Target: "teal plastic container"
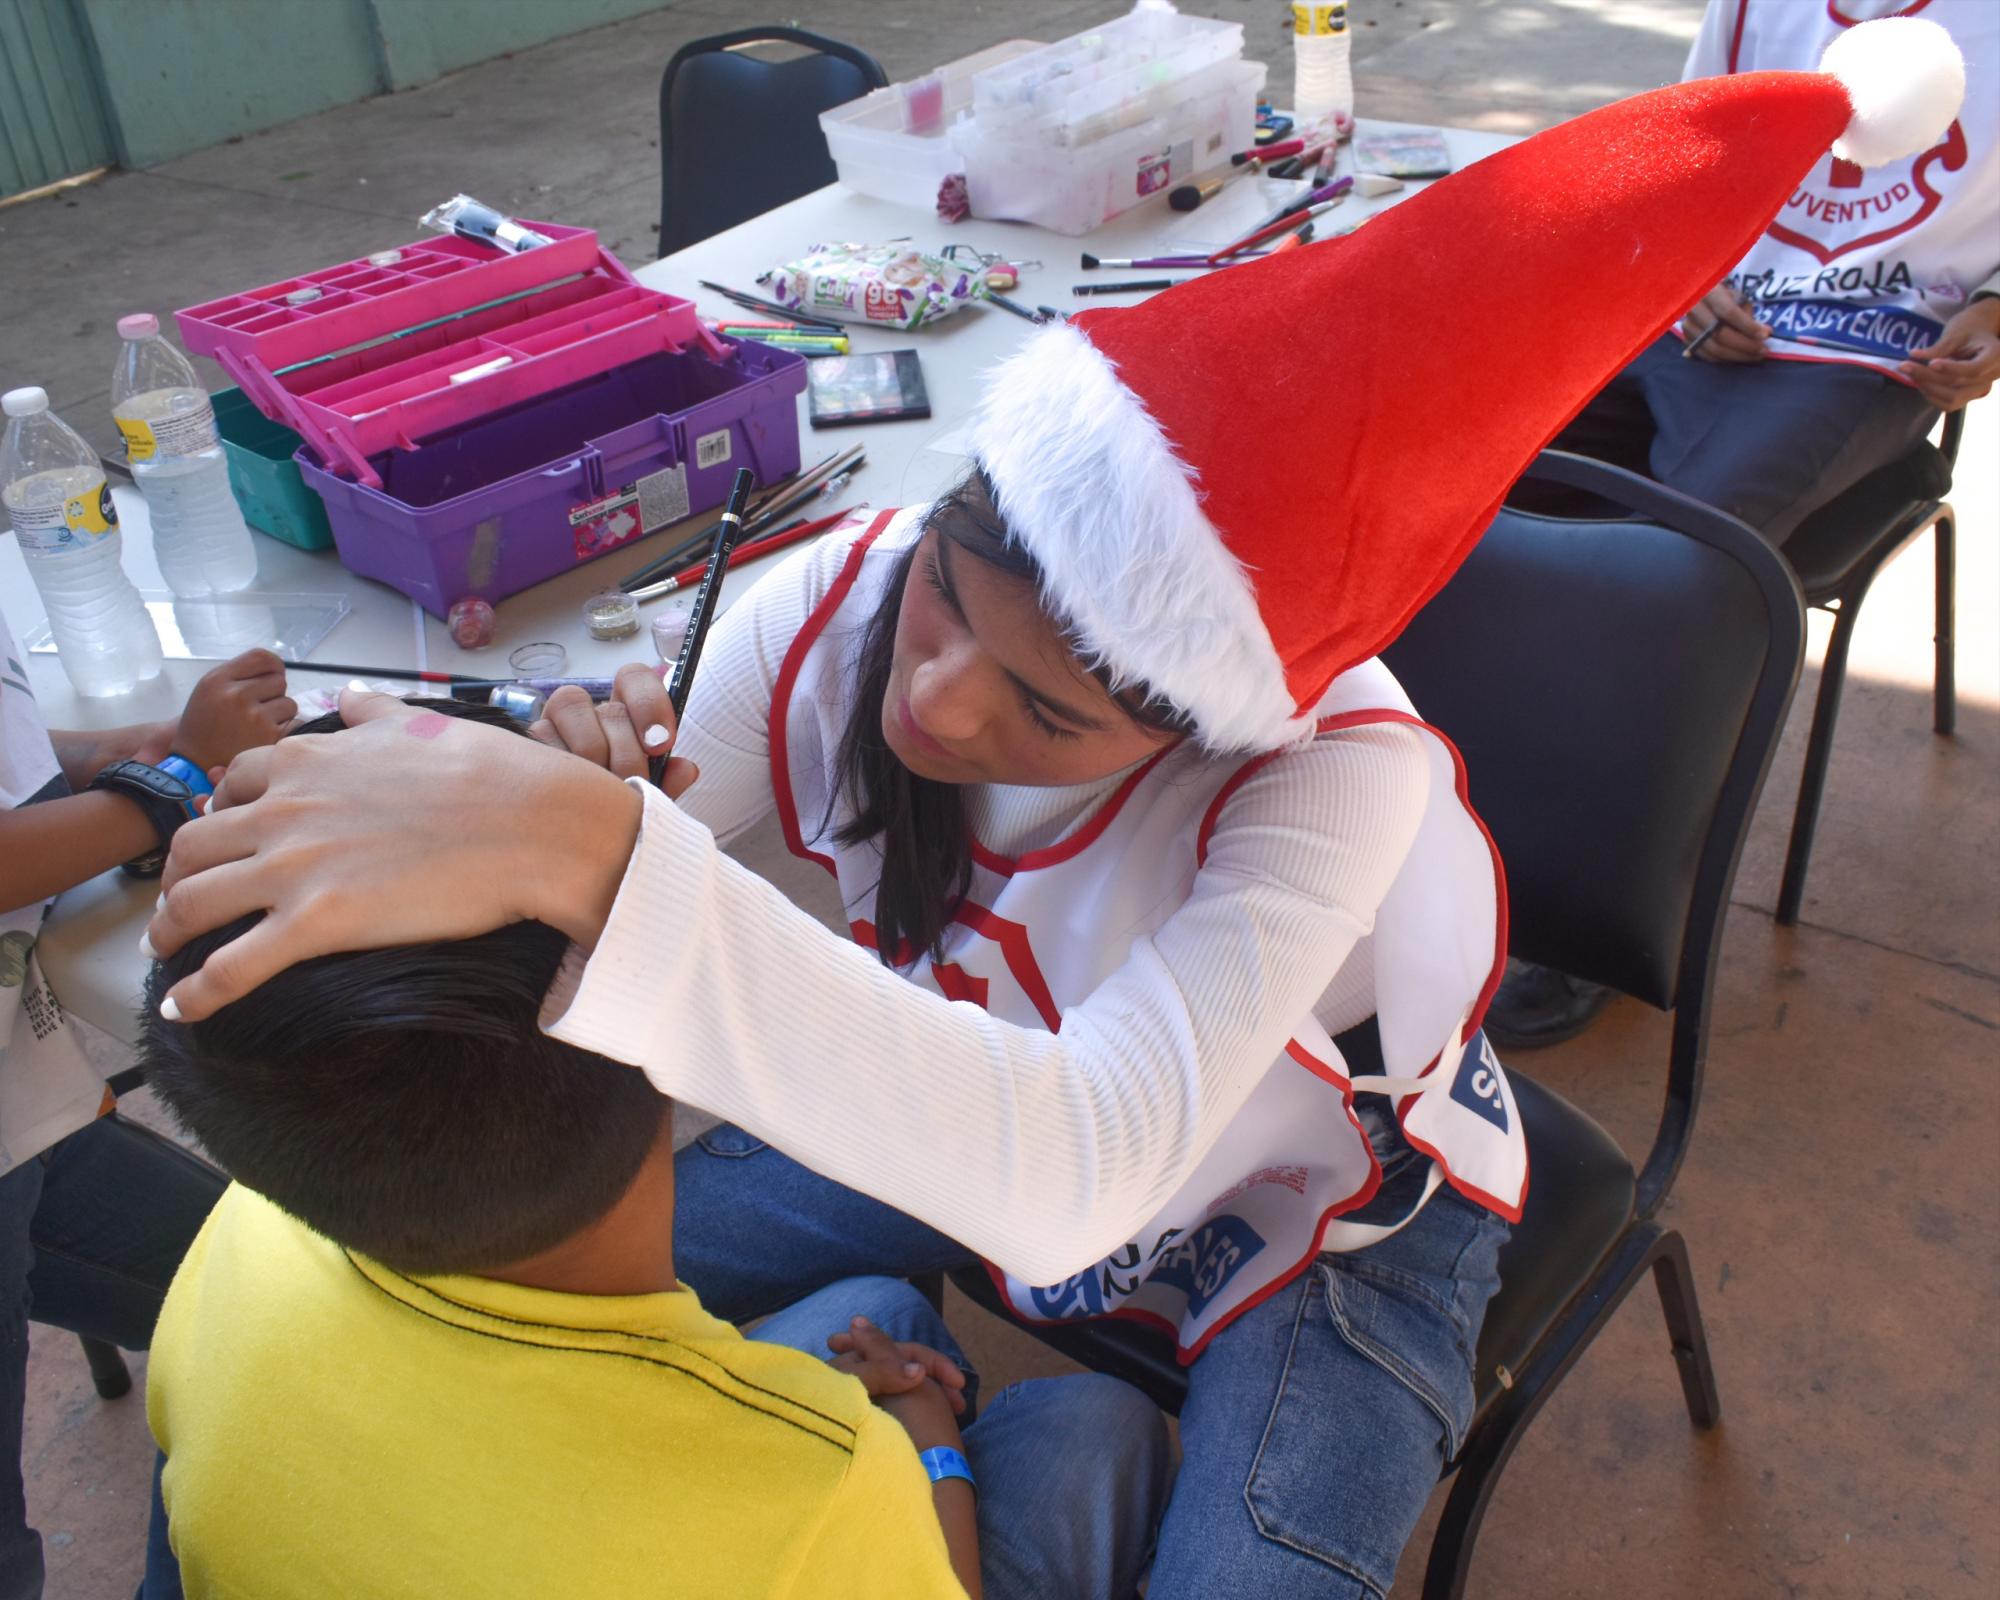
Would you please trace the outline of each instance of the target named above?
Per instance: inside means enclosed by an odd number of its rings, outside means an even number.
[[[227,459],[230,485],[246,520],[254,529],[306,551],[332,548],[333,538],[324,504],[319,495],[305,485],[293,455],[302,445],[301,437],[291,429],[262,415],[240,389],[230,387],[211,396],[218,429]]]

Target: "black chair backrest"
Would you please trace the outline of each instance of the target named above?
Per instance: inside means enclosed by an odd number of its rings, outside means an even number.
[[[1512,952],[1669,1009],[1705,999],[1715,942],[1740,846],[1800,671],[1804,638],[1803,601],[1783,559],[1742,522],[1615,467],[1547,451],[1529,474],[1572,484],[1637,511],[1650,521],[1569,521],[1503,509],[1455,578],[1415,618],[1385,656],[1423,716],[1460,745],[1472,803],[1493,833],[1507,870]]]
[[[660,149],[662,165],[661,252],[681,249],[833,181],[836,173],[818,118],[820,113],[887,84],[886,73],[872,57],[849,45],[791,27],[748,28],[691,42],[677,51],[664,72],[660,92]],[[774,63],[742,53],[741,46],[783,41],[814,53]]]

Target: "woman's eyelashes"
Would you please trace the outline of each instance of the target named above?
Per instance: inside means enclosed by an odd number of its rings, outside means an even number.
[[[1018,699],[1024,714],[1037,731],[1049,738],[1067,740],[1079,737],[1076,731],[1059,725],[1046,716],[1031,694],[1024,689],[1017,689]],[[933,551],[924,564],[925,579],[950,610],[963,621],[965,617],[962,605],[946,580],[937,554]]]

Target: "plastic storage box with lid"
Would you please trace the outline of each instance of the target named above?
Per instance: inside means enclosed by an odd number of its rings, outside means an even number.
[[[798,470],[800,445],[794,398],[805,386],[805,358],[773,346],[728,342],[721,361],[698,354],[662,353],[609,370],[529,403],[441,435],[410,451],[391,450],[374,458],[375,486],[338,476],[299,451],[299,470],[328,506],[342,561],[353,572],[385,582],[442,617],[457,599],[475,595],[495,601],[632,542],[646,530],[723,502],[739,466],[768,484]]]
[[[821,114],[819,119],[840,182],[860,193],[928,211],[934,206],[943,180],[966,169],[951,127],[972,105],[976,75],[1045,48],[1035,41],[1011,40],[943,66],[921,79],[887,86]]]
[[[735,465],[750,464],[765,482],[797,468],[796,396],[805,388],[805,362],[789,352],[744,351],[702,327],[690,302],[639,286],[590,231],[529,222],[553,242],[518,255],[459,237],[431,239],[179,312],[184,342],[222,363],[261,411],[299,432],[298,471],[325,503],[341,560],[353,571],[390,583],[440,615],[468,595],[495,601],[724,499]],[[615,414],[576,398],[594,379],[622,375],[590,392],[623,396]]]
[[[1267,76],[1263,64],[1242,60],[1242,26],[1180,14],[1165,4],[1144,0],[1128,16],[981,72],[974,80],[974,110],[952,130],[964,159],[971,210],[979,217],[1025,221],[1071,235],[1082,234],[1198,173],[1215,169],[1255,140],[1255,102]]]

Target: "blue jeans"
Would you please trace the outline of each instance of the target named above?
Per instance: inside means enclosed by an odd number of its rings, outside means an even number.
[[[1148,1559],[1171,1479],[1171,1447],[1163,1416],[1140,1391],[1104,1375],[1090,1374],[1012,1384],[986,1403],[964,1430],[965,1450],[976,1477],[982,1586],[989,1600],[1131,1600]],[[942,1320],[919,1292],[900,1279],[867,1276],[838,1282],[773,1315],[752,1336],[826,1358],[826,1336],[846,1329],[853,1315],[864,1315],[894,1338],[926,1344],[947,1355],[967,1373],[968,1406],[976,1403],[976,1376]]]
[[[1131,1600],[1147,1560],[1171,1478],[1171,1447],[1163,1417],[1140,1392],[1116,1380],[1096,1374],[1019,1383],[1002,1391],[963,1430],[966,1453],[977,1480],[982,1585],[989,1600]],[[967,1373],[968,1416],[977,1396],[977,1376],[930,1303],[905,1280],[854,1278],[827,1287],[765,1321],[752,1336],[826,1359],[828,1335],[846,1330],[855,1315],[865,1316],[895,1339],[927,1344],[948,1356]],[[182,1590],[160,1489],[163,1456],[156,1461],[146,1581],[139,1600],[181,1600]]]
[[[1380,1600],[1443,1465],[1462,1443],[1473,1413],[1473,1354],[1508,1226],[1445,1188],[1402,1230],[1367,1251],[1322,1256],[1308,1271],[1218,1333],[1192,1368],[1180,1427],[1184,1458],[1160,1532],[1148,1600]],[[837,1279],[859,1274],[911,1275],[972,1264],[971,1252],[924,1224],[817,1175],[727,1124],[679,1152],[676,1170],[676,1270],[714,1314],[737,1320],[765,1314]],[[1384,1194],[1412,1191],[1423,1177],[1423,1161],[1387,1122],[1370,1129],[1384,1167]]]
[[[219,1173],[177,1147],[122,1122],[100,1119],[0,1177],[0,1457],[0,1600],[31,1600],[43,1591],[41,1538],[27,1523],[20,1459],[30,1319],[132,1349],[147,1348],[170,1279],[226,1182]]]

